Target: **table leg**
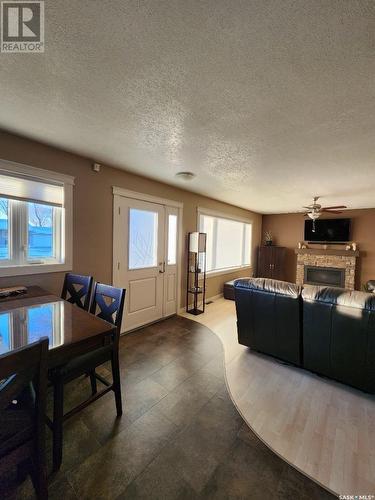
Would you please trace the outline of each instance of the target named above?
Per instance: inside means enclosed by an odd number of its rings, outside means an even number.
[[[58,471],[60,467],[62,462],[63,442],[63,413],[64,391],[64,385],[61,379],[54,382],[54,399],[53,422],[53,470],[54,472]]]

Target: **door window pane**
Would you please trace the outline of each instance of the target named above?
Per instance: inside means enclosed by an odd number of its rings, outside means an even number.
[[[177,215],[170,214],[168,218],[168,265],[175,265],[177,256]]]
[[[157,242],[158,220],[158,213],[144,210],[134,209],[129,209],[129,269],[136,269],[152,267],[156,267],[157,263]]]
[[[4,260],[5,259],[9,259],[9,216],[8,218],[9,210],[9,204],[8,200],[4,198],[0,198],[0,259]]]
[[[53,215],[54,207],[42,204],[32,203],[28,203],[28,258],[49,258],[54,257],[53,232]]]

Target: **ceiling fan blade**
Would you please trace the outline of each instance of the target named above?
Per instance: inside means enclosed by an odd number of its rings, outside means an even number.
[[[344,206],[331,206],[329,207],[322,207],[323,210],[336,209],[344,209],[348,207]]]
[[[313,206],[303,206],[302,208],[308,209],[311,210],[313,209]]]
[[[332,210],[322,209],[321,212],[329,213],[334,214],[341,214],[342,212],[343,211]]]

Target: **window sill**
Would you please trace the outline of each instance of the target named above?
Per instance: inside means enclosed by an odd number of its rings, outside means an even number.
[[[229,274],[242,270],[251,270],[253,266],[239,266],[241,267],[223,269],[219,270],[210,271],[206,273],[207,279],[218,276],[223,275]]]
[[[8,277],[26,275],[43,274],[47,273],[62,272],[71,271],[72,267],[71,263],[66,263],[62,264],[40,264],[28,265],[14,266],[0,267],[0,277]]]

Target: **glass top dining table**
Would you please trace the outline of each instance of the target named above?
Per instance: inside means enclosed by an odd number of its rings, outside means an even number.
[[[0,299],[0,356],[11,351],[37,341],[42,337],[49,337],[49,350],[48,363],[50,369],[63,364],[76,356],[102,345],[103,338],[115,332],[115,326],[38,287],[29,287],[26,294],[14,298]]]

